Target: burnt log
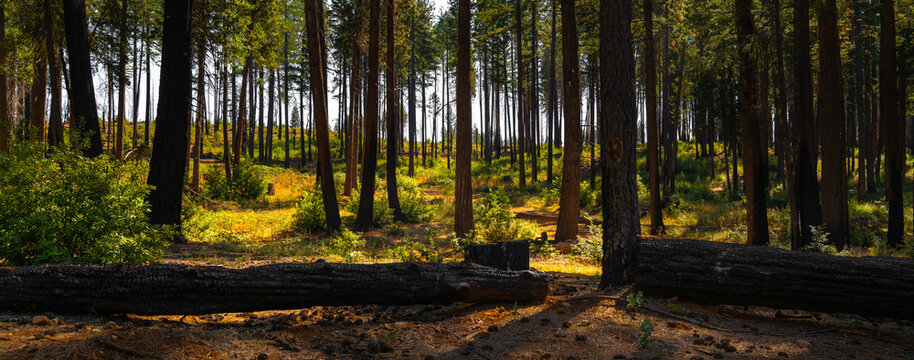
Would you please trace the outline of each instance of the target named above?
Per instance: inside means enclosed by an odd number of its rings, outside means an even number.
[[[773,308],[852,313],[864,315],[914,319],[914,260],[888,257],[846,257],[801,251],[791,251],[768,247],[705,241],[647,237],[641,237],[638,242],[635,258],[634,273],[635,287],[650,294],[668,296],[701,303],[767,306]]]
[[[90,312],[108,314],[170,315],[298,309],[314,306],[445,304],[457,302],[529,302],[543,300],[548,292],[548,279],[544,273],[532,271],[502,271],[469,263],[435,264],[424,263],[360,264],[339,264],[320,261],[307,264],[277,264],[235,269],[213,266],[192,266],[169,264],[141,265],[98,265],[70,264],[0,268],[0,310],[52,311],[61,312]]]
[[[465,253],[465,261],[506,271],[529,270],[529,254],[530,252],[528,240],[521,240],[517,241],[510,241],[487,244],[473,245],[467,246]]]

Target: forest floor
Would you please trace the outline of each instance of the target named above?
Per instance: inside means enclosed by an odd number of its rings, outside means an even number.
[[[914,359],[914,322],[861,317],[853,315],[782,311],[754,307],[701,305],[669,299],[646,297],[639,308],[627,310],[626,288],[608,292],[597,292],[598,277],[551,273],[550,297],[538,304],[456,304],[445,306],[364,306],[318,307],[294,311],[273,311],[192,316],[125,316],[103,317],[86,314],[0,314],[0,359],[322,359],[326,358],[379,359],[656,359]],[[638,345],[642,323],[648,319],[655,329],[646,348]]]

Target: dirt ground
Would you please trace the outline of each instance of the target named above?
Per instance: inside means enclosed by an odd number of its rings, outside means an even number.
[[[860,317],[846,314],[826,314],[747,307],[697,305],[672,299],[646,298],[639,309],[628,311],[624,290],[606,293],[596,291],[597,277],[551,273],[551,295],[541,304],[455,304],[447,306],[400,306],[319,307],[295,311],[275,311],[194,316],[131,316],[104,317],[87,314],[44,314],[0,313],[0,359],[443,359],[914,359],[914,322]],[[643,319],[649,319],[655,328],[647,348],[638,345]]]

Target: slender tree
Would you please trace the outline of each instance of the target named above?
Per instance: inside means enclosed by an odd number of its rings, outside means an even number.
[[[388,0],[387,15],[387,63],[386,80],[387,90],[386,94],[387,108],[387,164],[386,168],[388,204],[389,208],[393,210],[394,219],[400,221],[404,219],[401,209],[398,195],[397,176],[398,155],[397,146],[399,136],[397,130],[402,128],[398,124],[398,114],[396,85],[397,81],[395,50],[395,0]]]
[[[457,63],[457,118],[456,122],[457,140],[455,192],[455,231],[458,237],[464,237],[474,230],[474,224],[472,202],[471,156],[471,135],[472,107],[471,100],[472,86],[470,82],[471,60],[472,55],[470,45],[470,25],[471,19],[470,0],[458,0],[458,25],[457,42],[458,46]]]
[[[886,138],[886,195],[889,205],[889,220],[887,236],[887,244],[893,247],[901,244],[904,231],[904,219],[903,188],[905,157],[903,142],[904,125],[902,119],[903,113],[898,113],[898,81],[896,51],[896,38],[894,0],[883,0],[882,4],[880,44],[881,53],[880,80],[880,114],[887,129],[884,133]]]
[[[362,177],[360,195],[360,200],[356,227],[360,230],[368,230],[373,224],[373,209],[377,163],[377,155],[379,104],[379,45],[380,0],[370,0],[368,61],[367,78],[366,103],[364,134],[363,164],[361,176]]]
[[[758,101],[758,90],[756,81],[758,77],[757,63],[750,51],[750,42],[755,33],[755,27],[752,15],[753,0],[736,0],[734,8],[738,42],[739,69],[740,79],[740,110],[743,138],[743,161],[747,214],[747,243],[753,245],[768,245],[768,228],[766,206],[766,167],[763,163],[763,153],[762,136],[759,122],[760,112]]]
[[[558,240],[573,240],[577,238],[578,220],[580,208],[580,179],[581,153],[582,149],[580,111],[581,106],[578,55],[578,43],[575,0],[561,0],[562,19],[563,75],[563,85],[565,130],[564,137],[565,146],[562,167],[562,179],[559,215],[555,237]]]
[[[800,249],[806,246],[811,238],[811,228],[821,224],[822,216],[817,180],[817,151],[813,124],[814,120],[812,104],[813,99],[811,70],[809,28],[809,0],[794,0],[794,54],[793,65],[795,86],[794,103],[793,109],[795,113],[791,116],[794,130],[794,151],[795,155],[793,177],[795,191],[792,195],[797,205],[799,222],[797,232],[801,236],[793,238],[792,249]]]
[[[829,234],[830,240],[840,248],[848,245],[848,209],[846,167],[845,160],[846,144],[845,109],[843,88],[837,13],[835,0],[816,0],[817,10],[819,45],[819,79],[818,90],[819,116],[821,123],[821,144],[822,158],[821,162],[822,184],[822,219]]]
[[[318,164],[320,172],[325,175],[320,177],[320,182],[327,225],[328,229],[332,231],[338,230],[341,224],[334,180],[330,155],[329,126],[323,66],[323,52],[320,46],[308,46],[308,57],[313,103],[313,114],[317,132]],[[321,25],[323,21],[322,12],[319,8],[323,4],[318,0],[305,0],[305,9],[306,31],[308,44],[322,44],[322,36]]]
[[[643,0],[645,41],[643,61],[646,80],[646,108],[647,136],[650,202],[649,212],[651,221],[650,232],[655,235],[662,231],[663,223],[661,204],[659,169],[659,120],[657,114],[657,86],[655,60],[655,48],[653,32],[653,0]]]
[[[149,221],[153,224],[166,224],[180,226],[184,176],[186,167],[185,159],[189,140],[189,129],[191,89],[191,11],[193,0],[166,0],[164,6],[164,18],[162,60],[156,128],[148,179],[148,184],[154,187],[148,196],[150,204]],[[178,236],[175,241],[184,241],[183,237]]]

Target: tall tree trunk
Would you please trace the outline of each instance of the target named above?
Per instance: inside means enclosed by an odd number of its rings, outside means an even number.
[[[858,201],[862,201],[865,197],[867,185],[867,162],[868,158],[867,154],[868,150],[866,114],[868,110],[866,108],[864,89],[864,40],[861,29],[863,25],[863,21],[861,18],[862,10],[855,7],[852,28],[852,36],[854,40],[853,60],[854,64],[854,70],[855,118],[858,127],[857,136],[858,149],[857,174],[858,185],[857,190],[857,197]]]
[[[773,24],[773,28],[775,47],[775,64],[774,85],[776,90],[775,103],[775,143],[778,160],[778,174],[780,178],[785,179],[786,184],[789,171],[787,167],[789,152],[789,130],[787,122],[787,85],[785,79],[785,75],[783,47],[783,36],[781,22],[781,0],[772,0],[770,11]]]
[[[517,132],[516,130],[517,140],[517,145],[511,152],[516,153],[518,157],[519,177],[519,187],[526,187],[525,153],[526,149],[525,142],[524,106],[524,101],[523,97],[524,93],[524,76],[523,55],[522,32],[522,0],[516,0],[516,44],[515,48],[516,58],[516,70],[517,74],[516,93],[517,100],[515,103],[517,109],[516,116]]]
[[[10,148],[10,119],[8,98],[7,85],[7,73],[8,57],[6,48],[0,48],[0,152],[8,152]],[[0,43],[6,44],[5,30],[6,28],[6,17],[5,13],[6,3],[0,3]]]
[[[822,156],[821,168],[822,178],[822,219],[829,234],[829,240],[841,248],[848,246],[848,218],[847,183],[845,165],[846,135],[844,97],[843,90],[837,13],[835,0],[816,1],[817,7],[819,46],[819,72],[818,97],[820,104],[819,112],[822,124],[821,146]]]
[[[409,58],[408,101],[409,111],[408,115],[409,147],[408,170],[408,176],[415,177],[415,164],[414,166],[416,151],[415,145],[416,137],[416,120],[415,111],[416,107],[415,100],[415,41],[414,33],[415,29],[415,16],[411,16],[409,35],[410,49]]]
[[[388,204],[389,208],[393,210],[394,220],[403,221],[403,217],[398,196],[397,175],[398,156],[397,145],[399,137],[397,130],[401,128],[398,124],[397,117],[398,110],[396,101],[398,97],[396,91],[397,82],[395,52],[395,0],[388,0],[387,15],[387,31],[386,35],[387,45],[386,97],[387,105],[387,163],[386,167]]]
[[[144,124],[144,144],[148,146],[150,145],[149,137],[150,135],[150,125],[152,114],[152,103],[151,99],[152,95],[151,90],[151,74],[150,57],[151,59],[149,40],[144,38],[145,52],[146,84],[146,114]]]
[[[191,181],[191,186],[195,192],[200,192],[200,159],[202,150],[203,132],[203,124],[205,120],[206,106],[205,78],[206,68],[206,50],[205,43],[206,41],[202,35],[197,47],[197,87],[196,91],[197,95],[196,127],[194,132],[193,159],[193,167]]]
[[[474,225],[472,197],[471,161],[472,111],[471,97],[472,87],[470,82],[472,54],[471,50],[470,25],[471,21],[470,0],[458,0],[457,67],[457,118],[456,123],[457,143],[455,191],[455,231],[458,237],[463,238],[473,231]]]
[[[265,156],[266,158],[266,147],[264,133],[265,129],[264,118],[264,71],[262,67],[258,72],[258,113],[258,159],[260,163],[266,163]],[[301,119],[302,123],[305,119]]]
[[[552,184],[553,178],[553,153],[556,142],[554,138],[556,137],[557,129],[554,125],[557,118],[556,100],[557,96],[555,68],[556,66],[555,60],[556,34],[556,19],[557,17],[556,0],[552,0],[552,12],[550,50],[549,69],[548,73],[549,79],[549,89],[547,109],[548,124],[547,125],[547,134],[548,140],[547,149],[547,183]]]
[[[811,228],[820,225],[822,221],[822,213],[819,197],[817,178],[817,165],[816,138],[814,130],[812,81],[811,72],[809,29],[809,0],[794,0],[794,75],[795,87],[793,123],[795,137],[794,141],[795,167],[794,174],[796,185],[793,195],[797,204],[800,229],[800,238],[794,237],[791,247],[795,249],[800,249],[806,246],[811,240]]]
[[[49,146],[54,147],[63,143],[63,127],[61,109],[61,80],[60,59],[56,50],[56,43],[54,35],[54,28],[51,10],[50,0],[44,0],[44,5],[45,29],[46,35],[45,37],[49,71],[51,95],[51,103],[50,112],[48,120],[48,136],[47,141]],[[0,117],[0,123],[5,119],[5,112]],[[5,81],[0,81],[0,86],[4,87],[5,92]],[[0,139],[0,149],[3,149],[2,143],[3,139]],[[2,132],[3,125],[0,125],[0,132]],[[1,36],[0,38],[0,43],[4,42]],[[2,101],[5,105],[5,96]],[[3,31],[1,24],[0,31]]]
[[[118,105],[116,136],[114,150],[115,148],[115,159],[123,159],[124,134],[125,130],[126,104],[126,96],[127,76],[126,72],[127,54],[127,37],[128,9],[126,0],[121,0],[122,8],[120,24],[118,47],[118,63],[117,76],[118,82],[117,107]]]
[[[601,289],[627,284],[633,280],[633,271],[636,235],[640,233],[639,210],[637,201],[636,160],[637,121],[634,83],[635,67],[631,29],[632,21],[632,5],[630,0],[601,0],[600,13],[600,97],[601,157],[603,173],[602,191],[603,219],[612,219],[603,222],[603,248]]]
[[[223,58],[222,79],[223,102],[222,117],[223,129],[222,133],[223,147],[223,164],[227,182],[231,180],[232,176],[231,157],[232,159],[230,144],[228,134],[229,130],[228,121],[228,109],[229,105],[228,92],[228,74],[226,62],[226,57],[224,54]]]
[[[880,79],[880,113],[882,117],[885,130],[879,131],[886,136],[886,169],[885,173],[886,181],[886,197],[888,201],[889,219],[887,235],[887,243],[891,248],[900,245],[904,234],[904,220],[903,187],[905,160],[905,155],[903,143],[904,124],[902,119],[903,113],[899,114],[898,81],[896,62],[896,38],[894,0],[883,0],[882,5],[880,43],[881,54]]]
[[[531,108],[529,112],[530,115],[528,123],[528,127],[531,135],[530,139],[531,151],[531,182],[537,182],[538,171],[539,139],[539,108],[538,67],[539,69],[537,50],[538,37],[537,32],[537,19],[538,11],[537,0],[531,1],[531,14],[532,18],[531,25],[531,81],[530,102]]]
[[[150,204],[149,221],[154,224],[165,224],[181,226],[181,211],[186,154],[188,141],[188,130],[191,90],[191,18],[190,14],[193,0],[166,0],[164,6],[164,25],[163,30],[161,80],[156,129],[148,179],[148,184],[154,187],[148,196]],[[183,242],[183,237],[178,236],[175,240]]]
[[[762,153],[764,149],[759,121],[760,114],[757,83],[758,74],[756,61],[750,52],[750,45],[751,39],[755,34],[755,27],[752,15],[753,0],[735,0],[735,20],[738,37],[738,50],[740,74],[740,90],[741,118],[744,148],[743,155],[744,179],[745,184],[747,215],[747,243],[751,245],[768,245],[768,227],[766,207],[766,186],[765,182],[766,174]]]
[[[47,87],[47,60],[43,54],[39,54],[39,60],[34,65],[34,74],[30,90],[28,94],[30,98],[28,105],[30,109],[30,116],[27,116],[29,123],[28,136],[30,140],[44,142],[45,128],[46,89]]]
[[[582,149],[580,111],[581,105],[578,54],[578,43],[575,0],[561,0],[562,17],[563,75],[563,86],[565,129],[564,140],[565,146],[562,167],[562,179],[560,205],[555,238],[559,240],[575,240],[577,236],[579,211],[581,153]]]
[[[349,196],[351,192],[357,185],[357,140],[359,136],[357,125],[359,121],[361,98],[361,67],[361,30],[362,26],[361,1],[356,1],[354,16],[356,20],[355,31],[352,43],[352,76],[350,92],[350,103],[348,127],[349,140],[347,144],[346,170],[343,196]]]
[[[247,94],[248,83],[253,60],[251,56],[247,56],[242,71],[242,79],[238,101],[237,100],[238,108],[236,122],[233,131],[233,143],[234,147],[233,152],[233,165],[238,166],[241,161],[241,157],[244,152],[245,134],[246,132],[245,127],[247,122],[246,118]]]
[[[320,181],[328,230],[337,231],[341,225],[330,155],[329,132],[329,123],[328,119],[323,64],[323,53],[320,46],[308,46],[309,69],[314,109],[313,113],[317,132],[318,158],[318,165],[322,174]],[[322,12],[319,8],[323,4],[318,0],[307,0],[305,4],[305,13],[307,40],[309,44],[322,44],[323,33],[319,29],[323,21]]]
[[[657,86],[655,62],[655,48],[653,32],[653,0],[643,0],[645,41],[644,50],[644,69],[646,80],[646,95],[647,99],[646,108],[648,140],[648,163],[649,175],[650,205],[649,211],[651,220],[650,233],[656,235],[662,231],[663,223],[661,204],[659,180],[659,156],[657,104]]]
[[[71,83],[70,99],[72,122],[76,131],[72,133],[74,139],[73,144],[80,147],[84,156],[95,157],[102,154],[102,146],[89,53],[89,48],[85,0],[63,0],[65,31],[69,58]]]
[[[284,89],[283,100],[283,110],[285,127],[284,129],[285,133],[284,150],[284,168],[291,168],[290,151],[290,144],[292,141],[289,135],[290,122],[289,113],[289,73],[288,50],[288,33],[284,33],[283,66],[283,85]]]
[[[272,165],[273,161],[273,146],[275,115],[274,109],[275,107],[275,91],[276,87],[275,74],[275,70],[271,69],[270,71],[268,89],[267,128],[266,132],[267,142],[265,152],[267,165]]]

